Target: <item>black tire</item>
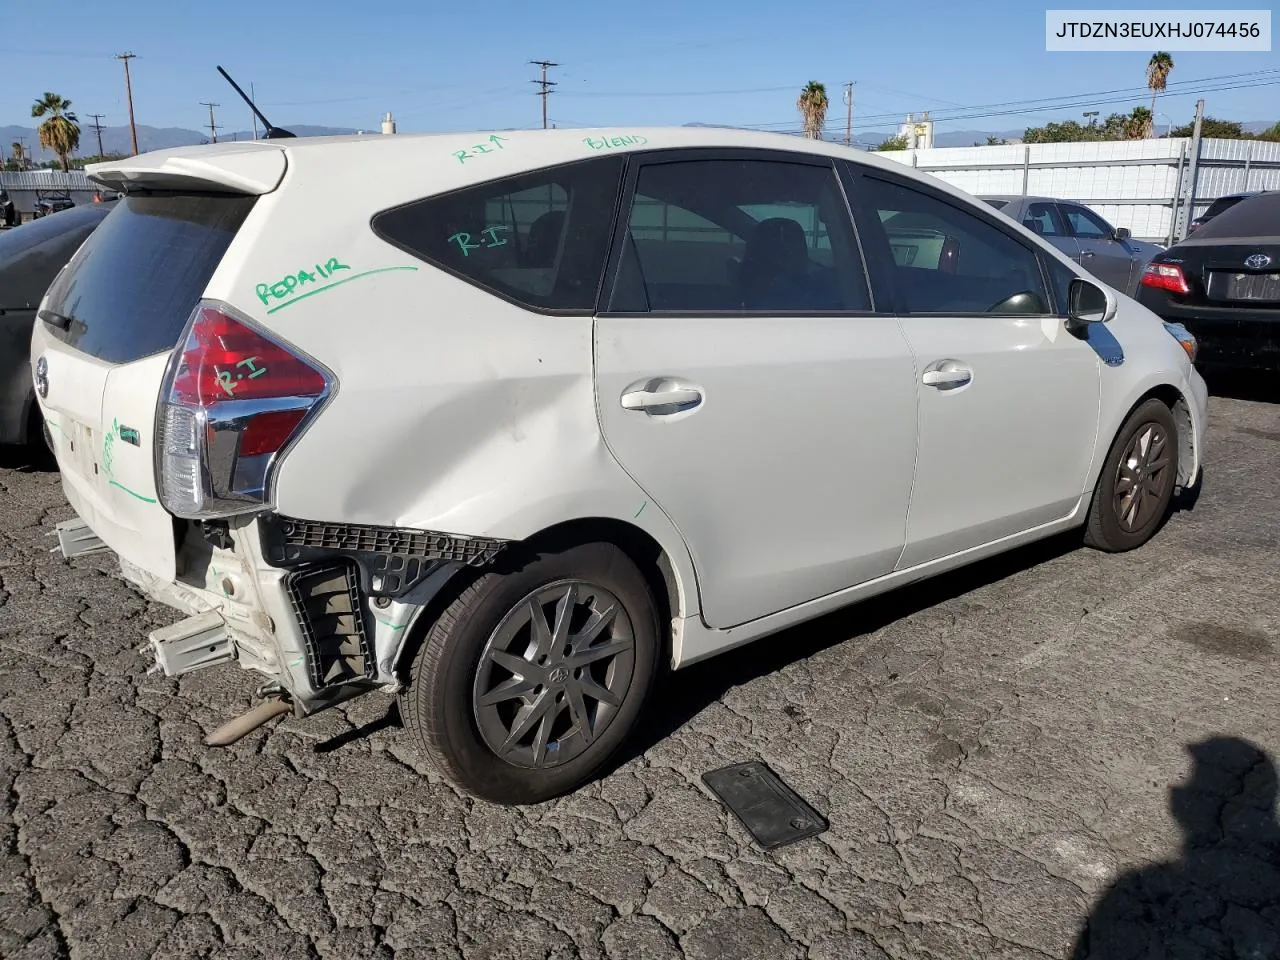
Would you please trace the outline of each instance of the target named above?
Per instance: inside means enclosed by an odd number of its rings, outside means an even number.
[[[1108,453],[1096,486],[1085,528],[1085,544],[1105,552],[1121,552],[1137,548],[1150,540],[1169,516],[1178,474],[1179,438],[1171,410],[1160,399],[1151,398],[1137,407],[1124,422]],[[1144,449],[1143,437],[1148,438]]]
[[[416,734],[430,761],[448,778],[473,796],[501,804],[537,803],[567,793],[598,776],[634,728],[658,672],[662,644],[658,608],[646,579],[625,553],[613,544],[597,542],[508,559],[504,567],[483,575],[461,592],[431,625],[413,659],[408,686],[399,696],[405,725]],[[542,663],[534,652],[536,634],[510,626],[539,609],[554,633],[556,608],[545,597],[575,581],[586,581],[586,589],[576,588],[575,619],[590,610],[598,616],[600,598],[621,609],[595,639],[575,648],[579,656]],[[534,723],[529,747],[517,743],[505,757],[494,744],[494,733],[507,721],[514,730],[523,710],[532,717],[543,703],[549,731],[561,730],[554,749],[567,759],[556,759],[539,720]],[[482,688],[494,694],[504,685],[535,686],[535,690],[504,699],[501,706],[483,704]],[[523,645],[520,674],[498,664],[489,651],[518,651]],[[616,654],[591,666],[573,666],[608,646],[625,649],[630,636],[633,653]],[[593,713],[582,692],[588,688],[619,700],[615,706],[596,699]],[[593,735],[584,738],[569,701],[574,690],[575,702]],[[544,765],[536,766],[540,740]],[[560,726],[567,721],[572,727],[566,734]],[[500,711],[515,714],[505,722]],[[605,679],[591,675],[602,668]],[[631,671],[622,690],[625,670]]]

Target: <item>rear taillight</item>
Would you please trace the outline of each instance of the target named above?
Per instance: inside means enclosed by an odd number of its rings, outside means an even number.
[[[192,519],[222,517],[260,510],[269,504],[271,476],[281,451],[297,436],[303,424],[331,392],[333,377],[317,363],[271,336],[221,302],[203,300],[188,323],[187,332],[170,365],[158,418],[158,487],[164,507],[177,516]]]
[[[1175,264],[1153,262],[1146,265],[1141,278],[1141,285],[1182,295],[1190,294],[1190,288],[1181,267]]]

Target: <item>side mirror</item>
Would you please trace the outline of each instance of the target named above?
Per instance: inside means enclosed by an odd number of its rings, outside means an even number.
[[[1100,286],[1083,278],[1077,277],[1069,284],[1068,303],[1068,326],[1081,329],[1092,323],[1105,323],[1114,317],[1116,310],[1116,300]]]
[[[1132,235],[1129,228],[1119,227],[1113,230],[1113,238],[1118,241],[1124,241],[1130,239]]]

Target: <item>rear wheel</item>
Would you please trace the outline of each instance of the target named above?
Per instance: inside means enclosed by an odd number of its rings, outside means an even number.
[[[1105,461],[1095,491],[1085,532],[1085,543],[1109,553],[1133,549],[1147,543],[1168,517],[1178,473],[1178,438],[1172,412],[1162,401],[1152,398],[1135,409],[1120,430]]]
[[[401,694],[402,713],[432,761],[453,781],[474,796],[503,804],[536,803],[567,792],[598,776],[635,725],[657,672],[660,634],[657,606],[645,578],[623,551],[610,543],[592,543],[534,556],[512,570],[485,574],[454,600],[431,627],[415,657],[408,689]]]

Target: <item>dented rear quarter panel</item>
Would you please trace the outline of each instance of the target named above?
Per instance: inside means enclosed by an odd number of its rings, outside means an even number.
[[[299,152],[278,191],[262,196],[208,286],[207,295],[227,302],[327,367],[338,381],[332,397],[279,464],[274,503],[280,513],[306,519],[406,527],[516,541],[566,521],[596,517],[623,521],[646,531],[663,547],[673,565],[682,599],[678,617],[698,612],[690,555],[672,524],[615,462],[603,442],[597,418],[592,355],[592,316],[547,316],[517,306],[433,267],[375,236],[368,222],[372,215],[389,207],[486,178],[449,167],[461,138],[441,137],[439,173],[400,169],[417,158],[388,150],[384,177],[373,172],[359,204],[335,206],[324,196],[347,162],[343,148]],[[518,162],[505,154],[486,157],[496,178],[551,161],[527,156]],[[297,284],[291,297],[275,297],[270,288],[303,269],[318,279]],[[318,273],[332,258],[342,267]]]

